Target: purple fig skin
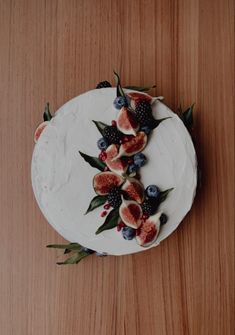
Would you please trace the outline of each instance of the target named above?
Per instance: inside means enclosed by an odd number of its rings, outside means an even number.
[[[127,162],[122,159],[124,158],[118,158],[116,159],[117,154],[118,156],[119,149],[119,145],[115,144],[111,144],[106,150],[107,157],[105,161],[106,164],[111,171],[119,175],[123,175],[126,171],[128,166]]]
[[[127,193],[129,197],[133,200],[134,200],[140,204],[143,202],[144,198],[144,194],[145,194],[143,185],[140,181],[135,178],[127,178],[127,179],[123,185],[122,186],[122,190]]]
[[[93,187],[95,191],[98,195],[107,195],[112,188],[121,186],[124,181],[124,178],[112,172],[108,171],[106,172],[101,172],[95,175],[93,179]]]
[[[118,158],[125,156],[129,157],[134,155],[139,152],[140,152],[144,149],[147,144],[147,136],[144,132],[140,131],[142,132],[138,132],[136,136],[135,136],[129,141],[125,143],[121,144],[120,148],[119,149],[119,153],[117,157]]]
[[[144,247],[148,247],[153,244],[156,240],[159,234],[160,230],[160,218],[162,213],[160,211],[152,216],[151,216],[145,221],[143,223],[137,231],[136,238],[137,243],[141,246]]]
[[[119,209],[119,214],[123,222],[129,227],[136,229],[141,225],[142,221],[142,214],[143,216],[142,210],[140,206],[136,201],[130,200],[124,200],[122,197],[122,203]]]
[[[133,112],[131,111],[126,107],[122,107],[118,115],[117,122],[117,127],[123,134],[128,135],[132,135],[136,136],[136,134],[139,129],[139,125],[135,119],[135,116]]]

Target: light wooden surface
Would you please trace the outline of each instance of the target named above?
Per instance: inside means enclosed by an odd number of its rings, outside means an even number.
[[[234,2],[230,0],[126,0],[82,0],[0,0],[0,140],[1,148],[0,205],[1,221],[0,326],[2,335],[125,335],[179,335],[184,334],[207,335],[232,335],[234,330],[234,197],[234,141],[234,80],[233,46],[234,38]],[[157,84],[156,94],[165,96],[166,103],[174,110],[180,103],[185,107],[196,101],[195,127],[194,132],[203,179],[193,209],[176,232],[155,249],[138,255],[124,257],[88,258],[76,266],[59,267],[54,264],[61,253],[44,247],[49,243],[64,242],[62,238],[48,225],[37,207],[31,188],[30,167],[35,126],[42,120],[42,112],[45,102],[49,100],[54,111],[69,99],[85,91],[93,88],[100,79],[112,79],[113,68],[121,73],[124,84]]]

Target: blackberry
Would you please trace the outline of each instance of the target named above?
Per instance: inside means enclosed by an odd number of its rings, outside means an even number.
[[[161,225],[167,224],[166,223],[168,220],[168,218],[166,214],[162,213],[161,218],[160,216],[160,221]]]
[[[107,81],[103,81],[99,83],[98,83],[96,87],[96,89],[105,88],[112,87],[112,85]]]
[[[141,205],[141,209],[142,207],[143,214],[150,216],[154,214],[156,212],[157,208],[157,203],[155,199],[152,199],[146,198],[142,204]]]
[[[109,144],[118,144],[120,142],[121,138],[121,134],[117,129],[115,126],[106,126],[104,129],[103,134],[106,140],[107,140]]]
[[[141,127],[142,126],[146,126],[151,127],[154,121],[154,119],[152,115],[152,110],[151,105],[149,102],[145,101],[142,101],[138,103],[135,110],[137,120]]]
[[[117,187],[115,187],[111,189],[108,195],[107,200],[110,205],[114,208],[118,208],[121,204],[122,203],[121,196],[121,190]]]

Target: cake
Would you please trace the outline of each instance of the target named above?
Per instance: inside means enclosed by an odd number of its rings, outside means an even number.
[[[156,246],[175,230],[192,206],[197,182],[197,164],[195,150],[189,133],[179,116],[171,111],[158,97],[154,98],[146,93],[141,93],[135,90],[122,88],[118,77],[117,88],[105,85],[82,94],[66,103],[52,116],[37,129],[37,142],[33,152],[31,173],[33,190],[40,209],[51,226],[67,240],[84,252],[95,251],[100,254],[117,255],[124,255],[143,251]],[[152,120],[162,120],[153,126],[146,117],[147,108],[151,108]],[[156,207],[151,208],[153,201],[157,201]]]

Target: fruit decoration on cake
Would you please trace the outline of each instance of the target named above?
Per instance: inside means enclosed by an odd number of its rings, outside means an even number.
[[[117,112],[117,116],[115,120],[110,119],[110,124],[105,123],[101,120],[92,120],[97,132],[97,153],[92,157],[83,152],[79,151],[80,156],[92,167],[98,170],[91,181],[95,195],[90,201],[88,208],[84,208],[84,214],[87,215],[95,209],[101,209],[96,212],[104,221],[95,232],[96,236],[108,230],[112,230],[128,243],[135,243],[144,249],[156,243],[162,227],[168,220],[168,215],[160,210],[160,206],[170,194],[174,188],[162,189],[156,184],[144,185],[141,180],[141,169],[152,159],[143,152],[151,139],[151,135],[162,122],[167,122],[168,117],[155,119],[152,112],[152,107],[156,100],[163,97],[154,98],[145,92],[154,87],[141,87],[131,86],[122,88],[119,75],[114,72],[116,80],[116,96],[113,102],[113,106]],[[75,264],[85,257],[95,253],[99,256],[107,256],[102,252],[96,252],[77,243],[70,243],[65,245],[52,244],[47,247],[63,249],[65,254],[72,253],[71,257],[64,261],[56,264]],[[47,102],[43,116],[43,121],[37,128],[34,135],[35,144],[53,117]],[[188,130],[192,129],[194,104],[184,112],[179,108],[180,117]],[[95,89],[102,89],[113,87],[108,81],[101,81]],[[99,139],[98,133],[101,135]]]
[[[135,239],[136,243],[143,247],[149,246],[156,241],[161,225],[161,217],[164,217],[166,222],[166,214],[159,212],[159,206],[166,198],[169,193],[173,188],[161,191],[157,185],[149,185],[145,188],[140,179],[140,170],[147,162],[147,158],[143,152],[149,141],[151,132],[162,122],[169,118],[155,119],[152,114],[152,104],[154,100],[151,96],[145,93],[137,92],[124,92],[120,82],[119,76],[115,73],[117,81],[117,96],[113,103],[118,112],[117,120],[111,120],[111,124],[106,124],[101,121],[93,120],[94,124],[99,132],[102,136],[97,142],[97,146],[100,151],[95,158],[80,152],[81,156],[92,166],[100,170],[93,178],[93,186],[96,196],[92,199],[88,208],[86,214],[100,206],[104,206],[99,216],[105,217],[104,223],[97,229],[96,234],[99,234],[106,230],[116,229],[117,233],[121,233],[124,239],[129,240]],[[108,87],[107,82],[101,82],[97,87]]]

